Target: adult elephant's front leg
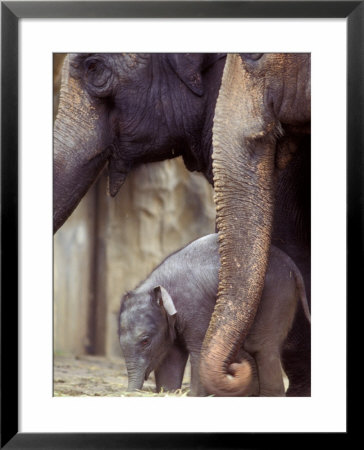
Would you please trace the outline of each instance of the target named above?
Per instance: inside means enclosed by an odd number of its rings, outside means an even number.
[[[155,376],[157,393],[163,389],[165,391],[174,391],[181,388],[184,372],[188,357],[188,353],[185,349],[178,345],[174,345],[168,354],[159,367],[155,371]]]

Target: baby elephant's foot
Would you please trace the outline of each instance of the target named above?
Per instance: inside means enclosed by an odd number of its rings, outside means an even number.
[[[262,388],[261,387],[259,396],[264,397],[285,397],[285,389],[281,387],[275,387],[273,388]]]

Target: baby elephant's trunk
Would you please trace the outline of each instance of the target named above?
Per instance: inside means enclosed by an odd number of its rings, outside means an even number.
[[[128,386],[127,391],[130,392],[142,389],[144,380],[143,376],[136,376],[134,377],[129,377],[128,382]]]
[[[132,392],[137,390],[141,390],[143,386],[143,378],[141,382],[140,379],[129,379],[128,384],[127,392]]]
[[[127,364],[128,380],[128,386],[127,391],[130,392],[142,389],[145,377],[145,367],[144,369],[133,365]]]

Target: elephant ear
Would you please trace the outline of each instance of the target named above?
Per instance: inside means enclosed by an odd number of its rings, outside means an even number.
[[[203,96],[204,92],[201,73],[204,59],[203,54],[196,54],[186,53],[184,54],[168,54],[167,59],[172,68],[183,83],[195,94],[199,96]]]
[[[173,316],[177,314],[177,310],[176,309],[172,298],[166,289],[162,286],[158,286],[153,289],[155,299],[156,301],[159,306],[164,308],[164,309],[169,316]]]
[[[162,310],[166,312],[167,322],[168,323],[169,335],[172,342],[176,339],[176,333],[175,326],[177,310],[176,309],[172,298],[168,292],[163,286],[158,286],[153,289],[154,299],[157,304]]]

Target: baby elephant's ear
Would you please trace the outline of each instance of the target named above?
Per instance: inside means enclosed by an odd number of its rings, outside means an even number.
[[[165,288],[161,286],[158,286],[153,289],[157,303],[161,306],[164,307],[165,311],[171,316],[175,315],[177,312],[172,298],[168,292]]]

